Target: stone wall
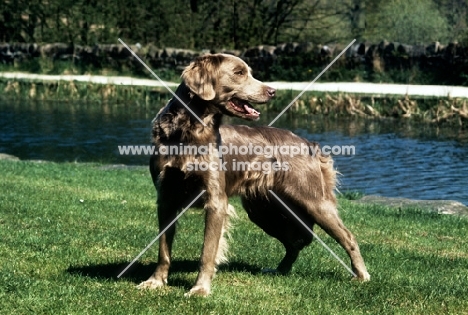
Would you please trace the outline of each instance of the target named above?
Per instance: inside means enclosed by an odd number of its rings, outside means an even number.
[[[273,65],[285,69],[302,68],[313,68],[325,65],[345,47],[344,45],[317,45],[310,43],[286,43],[277,46],[263,45],[249,48],[243,51],[237,50],[214,51],[206,50],[198,51],[174,48],[159,48],[151,45],[145,46],[138,44],[131,46],[134,51],[154,69],[173,69],[179,71],[197,56],[207,53],[222,52],[236,55],[245,60],[254,70],[259,72],[262,80],[269,79],[269,70]],[[456,71],[468,65],[468,47],[453,43],[445,45],[436,42],[426,46],[416,46],[384,41],[378,44],[366,43],[355,43],[340,60],[336,66],[348,69],[364,68],[366,71],[383,72],[394,69],[398,70],[416,67],[423,70],[440,69],[447,71]],[[96,67],[113,67],[118,69],[123,66],[137,70],[142,68],[140,64],[124,46],[119,44],[88,46],[69,45],[62,43],[45,44],[9,43],[0,43],[0,63],[7,64],[19,63],[42,56],[51,60],[69,60],[81,65],[92,65]]]

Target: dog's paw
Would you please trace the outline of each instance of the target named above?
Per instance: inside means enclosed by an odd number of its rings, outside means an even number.
[[[194,286],[189,292],[185,293],[186,298],[187,297],[196,296],[205,297],[211,294],[210,289],[209,287],[200,286],[196,285],[198,286]]]
[[[139,289],[155,289],[163,287],[165,284],[163,281],[152,278],[149,279],[141,283],[136,287]]]
[[[362,281],[360,282],[365,282],[370,281],[370,274],[367,272],[363,272],[359,273],[356,273],[357,276],[352,278],[354,279],[352,280]]]

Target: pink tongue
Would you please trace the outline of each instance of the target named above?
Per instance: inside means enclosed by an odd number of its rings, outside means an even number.
[[[254,115],[260,115],[260,112],[259,112],[252,108],[246,105],[244,105],[244,108],[249,114]]]

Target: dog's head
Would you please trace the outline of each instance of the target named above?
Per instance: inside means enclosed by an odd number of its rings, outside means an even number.
[[[272,88],[253,78],[251,71],[247,64],[239,58],[231,55],[223,54],[213,54],[199,57],[192,62],[182,73],[182,79],[191,92],[200,98],[219,107],[221,111],[229,115],[243,118],[249,120],[255,120],[259,119],[260,112],[253,108],[251,103],[258,104],[265,103],[271,99],[275,94],[275,89]]]

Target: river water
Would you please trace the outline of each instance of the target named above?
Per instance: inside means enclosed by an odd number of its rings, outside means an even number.
[[[273,126],[288,129],[310,140],[319,142],[323,146],[354,146],[356,154],[344,156],[339,155],[335,156],[335,165],[340,173],[341,191],[356,190],[369,194],[377,194],[390,197],[403,197],[417,199],[452,199],[468,204],[468,130],[463,130],[457,126],[438,128],[425,124],[419,124],[390,120],[382,121],[355,119],[331,119],[324,117],[299,117],[287,113]],[[147,164],[148,156],[119,156],[118,145],[142,145],[150,143],[150,121],[158,111],[159,104],[145,107],[135,105],[119,106],[78,103],[50,102],[12,103],[0,102],[0,152],[14,155],[24,159],[36,159],[63,162],[95,162],[125,164]],[[261,121],[254,123],[266,125],[275,117],[263,115]],[[230,119],[225,122],[236,124],[246,124],[242,120]]]

